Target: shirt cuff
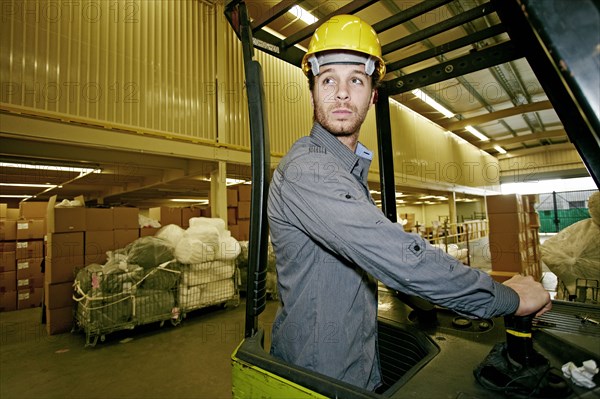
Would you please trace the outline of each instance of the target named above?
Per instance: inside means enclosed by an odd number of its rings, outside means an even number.
[[[511,288],[507,286],[500,283],[496,283],[496,291],[494,307],[495,309],[495,316],[502,316],[516,313],[520,303],[519,295]]]

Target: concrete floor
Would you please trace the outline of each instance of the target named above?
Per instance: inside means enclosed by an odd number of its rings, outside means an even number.
[[[230,356],[243,337],[245,306],[243,299],[239,306],[207,308],[191,312],[180,325],[175,327],[168,323],[161,327],[158,323],[137,327],[133,330],[118,331],[107,335],[104,342],[99,341],[95,347],[85,347],[86,338],[83,333],[70,333],[48,336],[41,322],[41,308],[0,313],[0,399],[87,398],[181,398],[210,399],[231,398],[231,373]],[[477,242],[472,247],[472,266],[485,270],[490,268],[485,242]],[[271,324],[278,305],[276,301],[268,301],[265,312],[260,316],[259,323],[265,330],[265,344],[269,347]],[[543,282],[549,291],[556,289],[555,276],[546,269]]]
[[[105,343],[98,341],[97,346],[85,348],[85,335],[81,333],[70,333],[48,336],[44,327],[40,322],[41,308],[0,313],[0,399],[49,398],[196,398],[231,398],[231,373],[230,356],[243,337],[245,302],[237,307],[200,309],[187,315],[181,324],[175,327],[168,323],[161,327],[159,323],[140,326],[133,330],[119,331],[106,335]],[[266,341],[277,306],[277,301],[269,301],[266,310],[260,318],[258,323],[266,328]]]

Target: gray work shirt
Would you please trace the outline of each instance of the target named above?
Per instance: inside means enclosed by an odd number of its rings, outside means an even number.
[[[268,198],[268,215],[272,242],[276,257],[280,306],[273,325],[271,353],[283,360],[371,390],[380,385],[381,376],[377,346],[377,279],[390,288],[423,298],[463,314],[486,318],[513,313],[518,308],[519,298],[513,290],[492,280],[486,273],[467,267],[441,250],[435,248],[418,235],[404,232],[402,225],[390,222],[372,200],[367,184],[367,175],[371,160],[370,152],[359,143],[356,154],[316,122],[309,136],[299,139],[280,163],[273,177]]]

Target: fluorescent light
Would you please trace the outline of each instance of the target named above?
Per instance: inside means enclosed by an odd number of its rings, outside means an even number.
[[[66,166],[44,165],[36,165],[25,163],[0,162],[0,167],[9,168],[28,169],[49,170],[53,170],[59,172],[67,172],[90,173],[99,173],[102,171],[97,168],[80,168],[73,166]]]
[[[169,201],[176,202],[195,203],[207,204],[209,203],[208,199],[172,199]]]
[[[318,21],[319,20],[308,11],[301,7],[297,5],[295,5],[288,11],[304,22],[310,25]]]
[[[17,187],[27,187],[48,188],[54,188],[58,187],[57,185],[49,184],[36,184],[16,183],[0,183],[0,186]]]
[[[506,154],[507,152],[507,151],[503,149],[503,148],[498,145],[494,145],[494,149],[500,153],[502,154]]]
[[[31,198],[34,196],[28,195],[0,195],[0,198],[24,198],[29,199],[27,198]]]
[[[454,113],[444,107],[433,99],[420,89],[416,89],[412,90],[413,94],[445,116],[445,117],[450,118],[454,117]]]
[[[466,125],[468,126],[465,126],[465,130],[466,130],[478,138],[482,141],[489,141],[489,138],[470,125]]]

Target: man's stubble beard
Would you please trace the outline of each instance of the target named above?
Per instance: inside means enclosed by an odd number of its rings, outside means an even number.
[[[313,119],[317,122],[333,135],[342,137],[345,136],[351,136],[357,134],[365,118],[368,111],[367,107],[361,114],[358,110],[356,106],[348,104],[343,106],[344,107],[350,109],[353,113],[354,120],[348,124],[348,122],[343,122],[345,125],[340,126],[340,122],[332,121],[328,119],[329,111],[333,109],[343,107],[340,104],[334,103],[326,107],[320,107],[313,103],[314,113]]]

